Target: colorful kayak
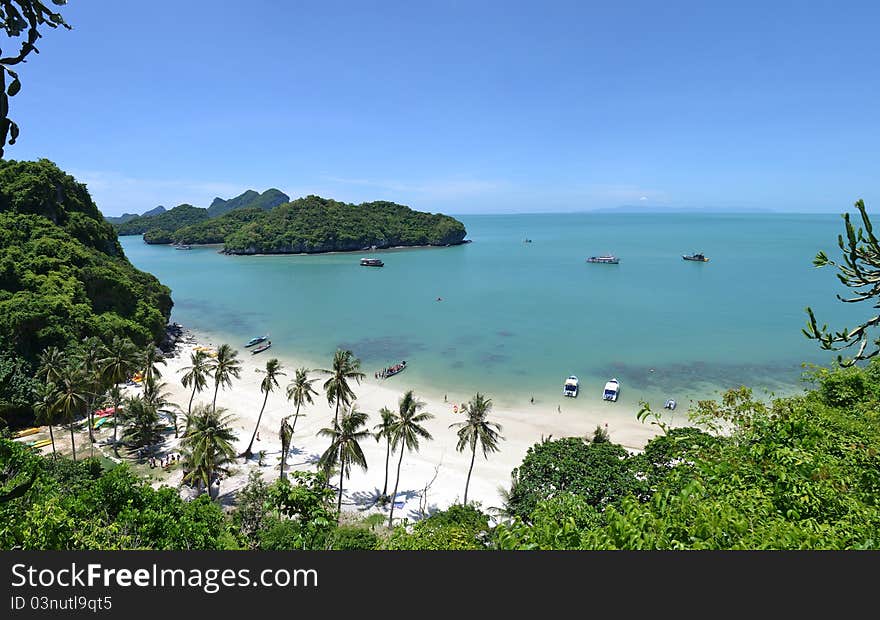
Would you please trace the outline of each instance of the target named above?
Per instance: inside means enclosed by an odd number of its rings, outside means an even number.
[[[31,447],[38,449],[48,445],[51,444],[51,439],[46,439],[35,442]]]
[[[93,428],[96,429],[100,428],[104,423],[108,422],[111,418],[107,417],[101,417],[95,421]]]
[[[36,433],[42,430],[38,427],[31,427],[33,428],[24,429],[18,432],[14,436],[15,438],[19,438],[31,435]]]

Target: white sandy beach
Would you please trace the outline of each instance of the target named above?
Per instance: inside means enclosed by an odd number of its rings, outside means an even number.
[[[493,408],[490,418],[502,425],[505,440],[500,443],[500,451],[483,460],[479,447],[469,490],[469,500],[478,502],[485,509],[502,505],[498,486],[509,488],[510,472],[521,463],[529,447],[549,436],[555,437],[591,435],[597,425],[606,425],[612,440],[632,450],[640,450],[658,431],[657,427],[637,420],[635,411],[616,411],[610,420],[606,403],[597,402],[595,408],[568,414],[557,412],[556,403],[542,405],[537,402],[521,409]],[[404,454],[397,499],[405,501],[403,509],[396,508],[394,514],[413,519],[420,517],[420,505],[426,506],[428,511],[443,509],[462,499],[471,454],[456,452],[457,432],[448,426],[463,419],[462,414],[454,412],[454,403],[465,403],[473,394],[457,393],[452,387],[446,393],[449,402],[415,393],[426,405],[424,409],[435,416],[426,426],[434,440],[422,442],[419,452]],[[263,398],[260,388],[261,374],[257,372],[273,356],[271,350],[252,357],[249,349],[237,347],[243,364],[241,376],[231,388],[218,394],[217,404],[234,416],[238,452],[245,449],[253,431]],[[312,373],[318,394],[313,405],[308,405],[300,411],[306,415],[297,422],[287,470],[314,470],[316,461],[328,446],[328,439],[316,435],[321,428],[331,426],[334,410],[328,403],[321,387],[327,375]],[[266,451],[262,473],[269,482],[277,477],[281,447],[278,432],[281,419],[293,412],[293,406],[285,397],[285,388],[299,364],[293,359],[279,358],[288,374],[279,381],[281,387],[270,395],[260,425],[260,440],[254,443],[253,452]],[[368,463],[368,472],[355,468],[344,485],[343,508],[350,511],[370,511],[384,481],[385,444],[371,440],[361,443]],[[407,388],[404,373],[392,380],[376,380],[368,369],[363,369],[368,376],[359,384],[353,384],[358,410],[368,413],[370,429],[380,421],[379,409],[386,406],[395,411],[400,397]],[[160,367],[173,401],[185,409],[191,393],[180,384],[181,369],[190,364],[190,356],[195,346],[215,347],[221,344],[196,335],[197,342],[181,343],[174,358],[169,356],[167,367]],[[260,467],[255,457],[245,463],[238,458],[234,475],[223,480],[220,492],[227,499],[246,482],[250,470]],[[397,455],[392,455],[389,479],[389,495],[393,490]],[[196,396],[195,402],[211,403],[212,387]],[[179,483],[179,470],[169,482]],[[425,502],[422,497],[429,483]],[[166,447],[173,452],[173,444]]]

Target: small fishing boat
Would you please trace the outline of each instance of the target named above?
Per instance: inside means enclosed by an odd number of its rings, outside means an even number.
[[[404,360],[388,368],[384,369],[376,374],[380,378],[388,378],[397,374],[403,371],[407,367],[407,362]]]
[[[384,265],[383,261],[377,258],[360,258],[360,266],[382,267]]]
[[[602,256],[592,256],[586,259],[586,263],[594,263],[615,264],[619,264],[619,258],[613,255],[604,255]]]
[[[577,377],[572,375],[565,380],[563,388],[563,395],[570,397],[577,397],[579,389],[579,381]]]
[[[618,399],[620,386],[619,381],[615,378],[611,378],[605,385],[603,393],[603,400],[614,402]]]
[[[260,353],[270,348],[271,346],[271,341],[269,341],[264,344],[256,348],[251,351],[252,355],[255,354]]]
[[[259,337],[255,337],[249,340],[244,346],[246,347],[250,347],[260,343],[267,340],[268,339],[268,335],[267,335]]]
[[[705,257],[703,253],[696,253],[688,255],[682,255],[683,260],[701,262],[709,262],[709,258]]]
[[[177,250],[190,250],[193,248],[189,245],[176,245],[175,248]]]

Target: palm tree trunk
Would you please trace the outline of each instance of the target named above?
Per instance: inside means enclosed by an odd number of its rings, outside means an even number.
[[[88,404],[87,417],[88,415],[88,425],[89,437],[91,444],[95,443],[95,438],[93,430],[94,420],[94,401],[90,401]]]
[[[345,468],[340,462],[340,478],[338,499],[337,510],[337,523],[339,523],[341,516],[341,504],[343,488],[343,475]]]
[[[298,418],[299,415],[300,405],[298,404],[295,411],[294,420],[293,424],[291,428],[291,437],[293,435]]]
[[[216,412],[216,402],[217,394],[219,390],[219,382],[215,382],[215,391],[212,403],[212,409],[215,414]]]
[[[194,384],[194,388],[188,405],[187,415],[190,416],[191,414],[191,410],[192,402],[193,402],[196,391],[196,387]]]
[[[48,426],[49,428],[51,444],[52,446],[53,460],[57,459],[56,449],[55,447],[54,436],[52,427],[51,422]]]
[[[476,442],[473,443],[472,450],[472,458],[467,478],[463,503],[466,507],[467,503],[467,499],[469,484],[471,477],[472,471],[474,464],[475,456]]]
[[[261,408],[256,425],[249,444],[245,451],[239,456],[243,456],[246,459],[252,455],[252,446],[259,428],[259,426],[267,401],[269,393],[270,392],[266,391],[262,407]]]
[[[71,417],[70,424],[69,428],[70,428],[71,443],[73,460],[76,461],[75,439],[74,436],[74,421],[72,415]]]
[[[382,495],[385,496],[387,495],[388,471],[390,456],[390,439],[386,438],[386,456],[385,477],[385,481],[383,487]]]
[[[119,455],[118,451],[117,438],[118,414],[119,402],[114,400],[114,410],[113,414],[114,420],[113,445],[114,454],[118,457]]]
[[[339,424],[338,423],[338,416],[340,401],[340,400],[337,396],[336,403],[335,416],[334,421],[335,419],[335,425]]]
[[[389,528],[392,528],[393,519],[394,505],[396,498],[398,490],[400,473],[400,469],[402,461],[404,451],[404,447],[405,446],[401,445],[401,451],[397,469],[397,474],[393,497],[391,499],[391,508],[389,516]]]

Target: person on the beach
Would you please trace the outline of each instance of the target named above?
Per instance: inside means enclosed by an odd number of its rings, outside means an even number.
[[[534,404],[534,399],[533,395],[530,399],[530,403],[533,404]]]
[[[260,435],[259,431],[257,431],[256,436],[256,441],[260,441]]]
[[[561,413],[561,406],[559,405],[558,404],[557,409],[558,413]]]

